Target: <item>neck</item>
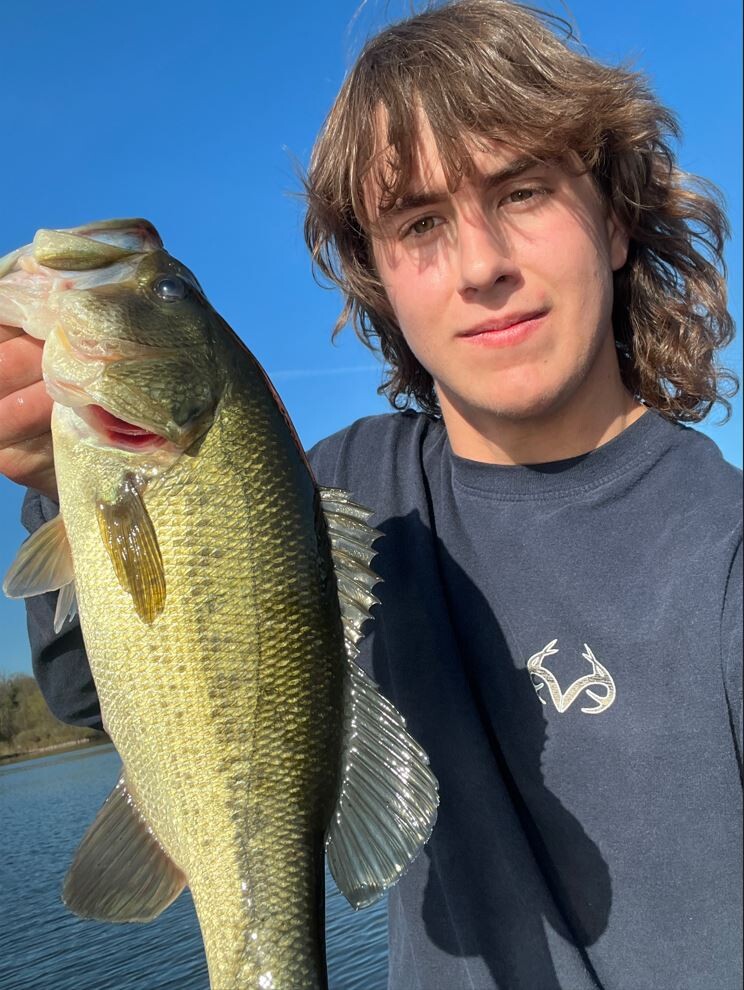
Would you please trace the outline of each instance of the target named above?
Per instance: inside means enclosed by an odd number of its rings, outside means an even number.
[[[597,448],[610,441],[643,415],[647,410],[624,388],[614,354],[605,374],[595,375],[572,394],[570,400],[524,414],[509,413],[467,406],[439,387],[438,394],[443,417],[453,452],[459,456],[484,463],[507,465],[548,463],[581,455]]]

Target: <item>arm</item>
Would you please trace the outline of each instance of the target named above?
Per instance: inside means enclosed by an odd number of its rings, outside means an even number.
[[[22,520],[28,531],[32,532],[58,512],[50,422],[52,402],[44,386],[41,369],[42,342],[30,337],[18,328],[0,325],[0,473],[15,483],[31,487],[24,502]],[[26,600],[29,636],[35,675],[51,711],[62,721],[101,729],[100,711],[82,640],[79,624],[67,625],[60,635],[53,632],[53,619],[57,592]]]
[[[98,698],[88,662],[79,622],[67,623],[59,634],[54,632],[53,625],[57,592],[46,594],[26,599],[27,621],[34,674],[50,710],[58,718],[67,723],[99,729],[103,728]],[[57,514],[58,507],[56,502],[36,491],[29,490],[24,500],[21,521],[30,533]]]

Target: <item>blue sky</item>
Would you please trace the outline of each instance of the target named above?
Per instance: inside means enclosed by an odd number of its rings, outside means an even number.
[[[157,225],[169,250],[195,271],[211,300],[271,374],[307,446],[363,415],[387,410],[387,403],[374,394],[382,373],[374,357],[346,330],[335,346],[329,337],[339,306],[338,297],[314,284],[302,237],[302,213],[295,167],[306,164],[316,133],[353,58],[366,37],[387,22],[409,13],[408,0],[323,0],[315,5],[286,0],[282,5],[158,0],[108,4],[77,0],[65,3],[39,1],[4,6],[0,90],[4,95],[0,255],[30,240],[38,227],[65,227],[108,216],[145,216]],[[738,326],[741,322],[741,14],[739,0],[718,0],[704,9],[689,0],[626,0],[622,5],[576,0],[569,7],[581,39],[592,55],[609,62],[628,60],[647,74],[660,97],[677,112],[685,134],[678,151],[683,168],[709,177],[724,191],[732,219],[733,237],[727,255],[732,280],[731,304]],[[0,597],[0,673],[30,670],[23,606]],[[22,491],[0,478],[0,575],[5,573],[24,535],[18,520]],[[703,426],[731,461],[742,466],[740,396],[727,427]],[[741,372],[741,342],[730,348],[727,361]],[[566,15],[565,4],[545,2],[545,8]]]

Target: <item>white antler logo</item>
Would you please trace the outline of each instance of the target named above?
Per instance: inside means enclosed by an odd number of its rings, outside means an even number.
[[[595,657],[589,646],[585,643],[582,657],[591,664],[592,672],[576,680],[566,691],[562,692],[555,675],[543,666],[544,659],[559,652],[556,647],[557,639],[554,639],[539,652],[530,657],[527,663],[527,669],[531,677],[532,683],[542,704],[546,704],[546,699],[540,695],[541,689],[546,686],[557,711],[563,714],[584,691],[597,704],[593,707],[581,708],[582,713],[597,714],[606,710],[615,701],[616,689],[613,679],[608,671]],[[592,687],[601,687],[604,691],[604,697],[595,693]]]

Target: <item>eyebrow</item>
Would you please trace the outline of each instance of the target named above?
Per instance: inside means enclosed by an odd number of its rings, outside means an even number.
[[[380,204],[380,217],[393,216],[411,210],[440,203],[446,199],[450,194],[446,188],[430,189],[420,192],[409,192],[400,197],[390,206],[385,208]],[[481,184],[484,189],[492,189],[536,167],[543,166],[550,164],[529,155],[525,155],[515,159],[503,167],[481,177]]]

